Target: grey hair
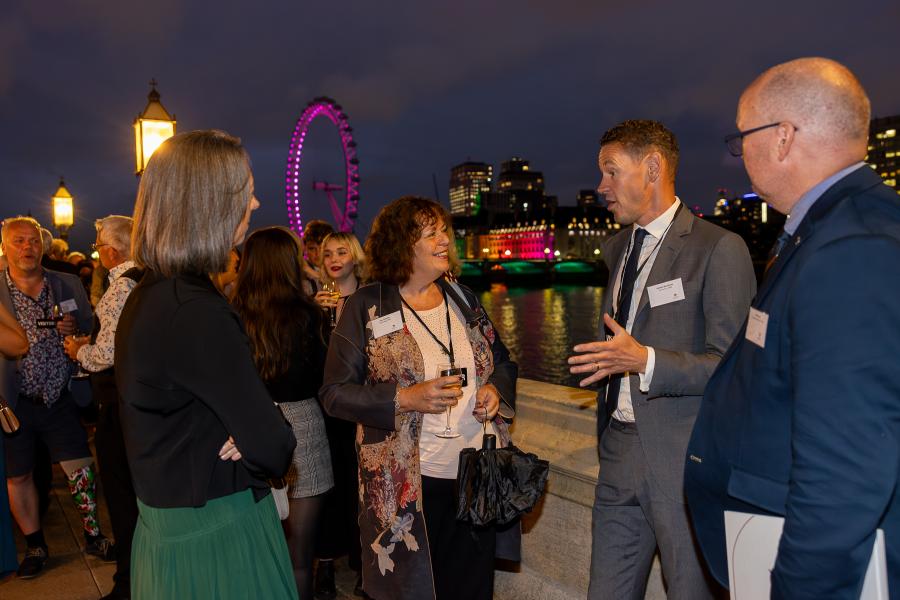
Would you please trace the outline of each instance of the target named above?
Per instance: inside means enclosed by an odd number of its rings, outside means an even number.
[[[186,273],[202,274],[217,273],[225,270],[236,231],[252,198],[251,177],[249,158],[239,139],[222,131],[204,130],[180,134],[168,139],[154,153],[141,179],[134,211],[134,224],[132,238],[132,258],[138,266],[150,269],[168,277]]]
[[[6,239],[9,227],[15,224],[26,224],[31,226],[37,230],[40,235],[42,228],[38,221],[32,217],[28,216],[17,216],[15,217],[11,217],[4,219],[0,228],[0,240],[4,240]],[[43,235],[42,237],[42,244],[43,242]]]
[[[53,239],[52,233],[47,228],[41,227],[39,229],[41,235],[42,241],[43,250],[42,251],[44,255],[49,255],[50,250]]]
[[[98,233],[98,239],[101,239],[103,243],[108,244],[113,247],[128,260],[131,256],[131,239],[133,224],[133,218],[119,215],[110,215],[101,219],[95,220],[95,227]]]

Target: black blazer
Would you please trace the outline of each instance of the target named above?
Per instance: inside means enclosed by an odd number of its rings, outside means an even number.
[[[267,477],[281,477],[288,468],[296,441],[291,429],[273,403],[257,373],[246,334],[237,315],[206,275],[165,278],[149,270],[125,303],[116,332],[115,379],[122,398],[122,424],[128,458],[138,498],[147,505],[160,508],[202,506],[209,500],[252,488],[258,500],[268,493]],[[219,460],[218,451],[231,434],[244,458],[237,462]]]

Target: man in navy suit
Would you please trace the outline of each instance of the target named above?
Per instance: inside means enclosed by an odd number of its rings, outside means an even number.
[[[738,134],[729,137],[731,152],[742,156],[754,190],[774,208],[788,216],[783,237],[743,329],[709,381],[687,451],[685,486],[695,530],[712,572],[722,584],[728,581],[723,514],[724,509],[784,516],[784,529],[771,579],[773,598],[858,599],[878,527],[885,531],[889,584],[893,597],[900,597],[900,243],[900,198],[864,163],[871,107],[862,86],[847,68],[829,59],[805,58],[772,67],[753,82],[741,97],[737,114]]]

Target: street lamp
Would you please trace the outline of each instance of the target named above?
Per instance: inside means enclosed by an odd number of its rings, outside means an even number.
[[[74,211],[73,198],[71,194],[65,186],[63,178],[60,177],[59,186],[52,198],[52,218],[54,226],[59,232],[61,239],[67,240],[69,228],[74,224]]]
[[[142,113],[138,115],[134,122],[136,161],[136,175],[141,175],[154,151],[167,139],[175,134],[176,120],[174,115],[170,115],[160,102],[160,95],[156,88],[157,83],[155,79],[150,80],[151,90],[148,96],[148,104]]]

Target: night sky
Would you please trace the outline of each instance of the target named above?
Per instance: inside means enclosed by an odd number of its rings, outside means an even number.
[[[729,157],[721,139],[734,130],[734,110],[741,90],[766,67],[800,56],[823,55],[846,63],[867,88],[877,117],[900,113],[900,1],[653,2],[537,0],[503,1],[227,2],[164,0],[150,2],[6,0],[0,19],[0,216],[30,213],[49,226],[49,199],[63,174],[76,202],[76,224],[71,233],[72,248],[83,248],[94,238],[93,220],[111,213],[131,214],[137,181],[133,174],[133,118],[145,107],[149,79],[156,77],[164,106],[177,115],[179,131],[218,127],[242,138],[251,156],[261,206],[250,227],[288,223],[281,186],[293,123],[309,100],[323,94],[337,99],[348,113],[357,140],[362,182],[358,234],[363,238],[377,209],[392,198],[408,193],[433,196],[432,173],[437,176],[439,196],[446,204],[449,167],[468,159],[494,163],[521,155],[544,173],[547,190],[571,205],[578,189],[596,187],[598,139],[606,129],[625,118],[654,118],[664,122],[678,135],[682,156],[677,189],[683,201],[709,208],[719,186],[736,193],[749,190],[740,160]],[[338,134],[321,120],[308,137],[304,177],[340,182],[343,176]],[[308,192],[304,219],[328,216],[325,197]]]

